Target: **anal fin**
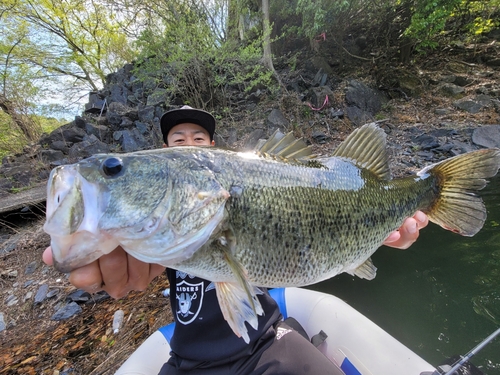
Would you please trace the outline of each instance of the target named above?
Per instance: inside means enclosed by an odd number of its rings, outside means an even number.
[[[349,273],[363,279],[371,280],[375,278],[377,268],[375,267],[370,257],[366,261],[355,269],[348,272]]]

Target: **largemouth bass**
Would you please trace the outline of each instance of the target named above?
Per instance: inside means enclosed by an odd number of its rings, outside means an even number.
[[[376,270],[370,258],[387,236],[418,210],[424,211],[432,222],[464,236],[472,236],[480,230],[486,218],[486,208],[476,192],[486,185],[486,179],[495,175],[500,167],[500,149],[484,149],[457,156],[427,167],[412,177],[392,180],[390,175],[385,133],[373,123],[355,130],[330,157],[301,163],[276,157],[265,157],[252,153],[240,153],[208,147],[177,147],[123,154],[99,154],[72,165],[56,167],[52,172],[48,182],[47,219],[43,229],[50,235],[55,267],[62,272],[68,272],[91,262],[121,245],[129,254],[145,262],[156,263],[214,281],[222,312],[235,333],[248,341],[246,322],[256,329],[257,316],[263,312],[257,296],[260,287],[306,286],[346,272],[368,279],[375,277]]]

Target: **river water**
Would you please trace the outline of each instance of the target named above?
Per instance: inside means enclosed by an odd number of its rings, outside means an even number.
[[[344,274],[311,287],[340,297],[433,365],[437,365],[455,354],[465,354],[500,327],[500,177],[496,176],[481,193],[487,207],[488,217],[482,230],[472,238],[463,237],[445,230],[433,224],[422,230],[418,241],[407,250],[397,250],[385,247],[381,248],[371,257],[378,269],[376,278],[370,282]],[[500,335],[470,361],[488,375],[500,375]]]

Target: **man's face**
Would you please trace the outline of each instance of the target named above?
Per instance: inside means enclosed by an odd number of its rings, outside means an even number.
[[[178,146],[212,146],[215,144],[213,140],[211,142],[209,133],[202,127],[196,124],[190,123],[183,123],[175,126],[171,129],[167,136],[167,147]]]

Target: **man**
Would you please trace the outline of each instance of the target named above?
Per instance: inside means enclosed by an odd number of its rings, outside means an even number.
[[[250,343],[246,345],[243,340],[236,337],[223,318],[221,313],[213,286],[211,282],[180,272],[168,269],[167,273],[170,283],[172,309],[177,325],[171,341],[172,357],[159,374],[270,374],[335,374],[332,363],[298,333],[280,322],[281,318],[277,305],[267,294],[259,295],[265,314],[259,317],[258,330],[249,329]],[[151,280],[163,272],[166,268],[159,265],[143,263],[126,254],[120,246],[109,254],[103,256],[98,260],[71,273],[70,282],[77,287],[93,293],[103,289],[115,298],[122,297],[132,290],[144,290]],[[203,146],[214,146],[215,120],[212,115],[207,112],[186,106],[166,113],[161,117],[161,126],[165,147],[198,145]],[[386,245],[403,249],[408,247],[418,238],[419,230],[428,224],[426,215],[418,211],[414,218],[407,219],[399,230],[391,234],[385,241]],[[52,256],[49,247],[43,254],[44,261],[48,264],[52,264]]]

